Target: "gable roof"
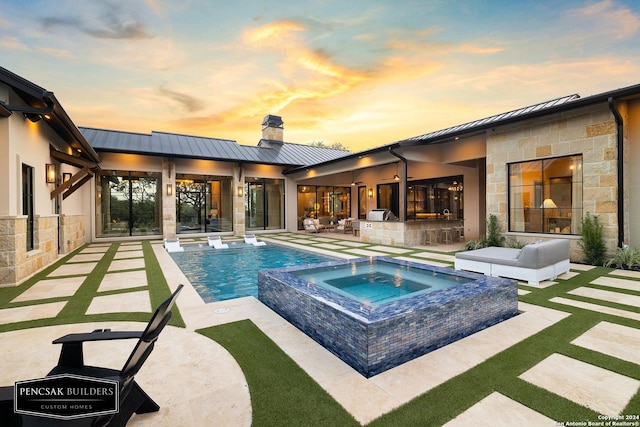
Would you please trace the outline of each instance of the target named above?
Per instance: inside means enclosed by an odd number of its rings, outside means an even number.
[[[97,162],[99,157],[82,135],[53,93],[0,66],[0,82],[10,87],[27,105],[8,105],[0,101],[0,117],[7,117],[16,112],[38,117],[37,119],[44,118],[49,126],[71,147],[82,157],[92,162]]]
[[[293,167],[309,165],[333,160],[351,154],[347,151],[307,145],[265,140],[261,140],[258,146],[249,146],[241,145],[232,140],[185,135],[153,131],[151,134],[145,134],[80,127],[80,131],[95,150],[99,152],[111,152],[183,158],[191,158],[261,164],[278,165]]]

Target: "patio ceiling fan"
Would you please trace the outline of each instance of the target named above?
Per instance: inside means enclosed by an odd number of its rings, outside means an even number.
[[[364,183],[362,182],[364,181],[356,181],[354,172],[352,170],[352,179],[350,183],[348,184],[339,184],[339,186],[356,186]]]
[[[383,178],[381,179],[387,181],[391,180],[396,181],[400,181],[400,176],[398,175],[398,171],[397,164],[396,162],[396,172],[393,177],[389,178]],[[408,179],[412,179],[414,177],[410,176],[405,177]]]

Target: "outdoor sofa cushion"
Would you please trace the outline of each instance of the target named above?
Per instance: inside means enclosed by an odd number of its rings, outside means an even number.
[[[569,258],[569,241],[562,239],[552,239],[554,240],[530,244],[520,249],[497,247],[491,247],[475,250],[456,253],[456,258],[464,259],[495,264],[537,269],[558,263]]]
[[[537,285],[541,280],[555,279],[558,275],[569,271],[569,241],[562,239],[554,239],[549,241],[530,244],[520,249],[497,247],[492,247],[457,253],[455,257],[455,269],[473,271],[492,276],[513,278],[526,281],[531,285]]]

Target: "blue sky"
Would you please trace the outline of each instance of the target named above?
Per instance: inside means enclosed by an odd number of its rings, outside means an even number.
[[[400,0],[378,1],[352,0],[281,1],[153,0],[137,1],[53,0],[0,0],[0,65],[53,92],[77,125],[147,133],[153,130],[231,139],[254,146],[260,138],[262,118],[269,113],[284,117],[286,142],[338,142],[357,151],[574,93],[585,96],[640,83],[640,3],[632,0],[572,1],[418,1]]]

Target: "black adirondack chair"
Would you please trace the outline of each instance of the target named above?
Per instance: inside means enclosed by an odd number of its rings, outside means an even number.
[[[114,414],[69,420],[61,420],[37,416],[13,414],[13,387],[3,387],[0,391],[0,425],[31,426],[108,426],[113,427],[124,426],[132,415],[158,411],[159,407],[141,388],[133,379],[152,351],[159,335],[171,318],[171,309],[184,285],[179,285],[172,295],[157,308],[144,331],[111,331],[110,329],[96,330],[90,333],[69,334],[53,341],[54,344],[62,344],[62,348],[57,366],[52,369],[47,376],[66,374],[73,374],[82,376],[117,380],[119,384],[119,412]],[[129,339],[139,339],[128,359],[121,370],[84,365],[83,342]]]

